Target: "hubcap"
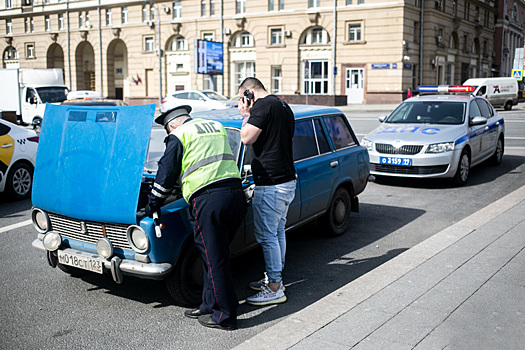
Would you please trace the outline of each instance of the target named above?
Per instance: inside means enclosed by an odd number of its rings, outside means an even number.
[[[346,215],[346,206],[344,201],[342,200],[338,200],[338,201],[334,207],[334,211],[333,214],[334,220],[337,225],[341,224],[344,220]]]
[[[469,171],[469,160],[467,155],[466,154],[462,157],[461,166],[461,177],[462,181],[466,181],[468,177]]]
[[[13,188],[15,192],[19,195],[23,195],[27,194],[31,186],[31,176],[28,170],[24,168],[20,168],[14,173],[13,180]]]

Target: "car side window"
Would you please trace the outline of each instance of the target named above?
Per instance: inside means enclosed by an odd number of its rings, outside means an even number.
[[[318,154],[317,144],[313,127],[312,120],[306,120],[302,121],[296,121],[294,134],[293,141],[293,157],[295,161],[307,158],[314,156]]]
[[[487,110],[486,111],[488,114],[487,118],[493,117],[495,113],[494,112],[493,108],[486,100],[482,99],[477,99],[478,103],[483,114],[484,112],[483,107],[481,106],[485,106]],[[485,116],[484,114],[483,116]]]
[[[183,99],[188,99],[189,97],[188,98],[188,93],[180,93],[178,94],[174,94],[173,96],[174,98]]]
[[[11,129],[10,127],[1,123],[0,124],[0,136],[2,136],[8,134]]]
[[[188,99],[193,100],[198,100],[202,99],[200,95],[196,93],[189,93],[188,95]]]
[[[491,117],[489,108],[485,101],[481,99],[477,99],[476,101],[481,112],[481,116],[486,118],[490,118]]]
[[[331,151],[327,138],[323,130],[321,123],[319,119],[314,119],[314,123],[315,133],[318,145],[320,155],[321,154],[327,153]]]
[[[476,102],[474,99],[470,104],[469,118],[471,119],[475,117],[480,116],[482,115],[477,103]]]
[[[328,130],[328,132],[333,141],[335,148],[338,149],[344,148],[355,145],[357,143],[353,137],[347,125],[343,119],[343,116],[329,116],[324,118],[324,120]]]

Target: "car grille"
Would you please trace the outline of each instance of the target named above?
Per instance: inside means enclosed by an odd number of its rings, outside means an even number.
[[[63,216],[57,214],[49,213],[49,217],[51,224],[51,229],[58,232],[63,237],[88,243],[95,244],[101,238],[106,238],[110,240],[115,248],[126,249],[130,250],[132,249],[127,239],[127,229],[130,225],[124,224],[104,223],[79,220]],[[81,233],[81,222],[85,222],[86,233]]]
[[[378,172],[398,174],[415,175],[427,175],[444,173],[448,170],[448,165],[428,166],[414,166],[410,167],[402,166],[389,165],[375,164],[371,164],[371,170]]]
[[[377,152],[387,154],[414,155],[418,153],[422,150],[423,146],[421,145],[404,145],[398,148],[397,148],[390,144],[386,144],[378,143],[375,146]]]

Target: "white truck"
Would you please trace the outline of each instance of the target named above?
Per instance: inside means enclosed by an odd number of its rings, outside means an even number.
[[[513,106],[518,104],[518,86],[517,79],[510,77],[493,77],[491,78],[474,78],[466,80],[462,85],[473,86],[476,88],[473,94],[479,96],[481,96],[488,100],[494,107],[504,107],[505,110],[511,110]]]
[[[19,124],[26,125],[32,124],[35,127],[41,123],[45,108],[45,103],[51,103],[58,104],[65,100],[69,90],[64,84],[63,70],[59,68],[41,69],[28,69],[18,68],[16,69],[0,69],[0,109],[2,115],[10,113],[16,115],[16,120]]]

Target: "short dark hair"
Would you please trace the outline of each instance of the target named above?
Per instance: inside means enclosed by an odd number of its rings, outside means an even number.
[[[248,77],[240,84],[239,89],[247,90],[248,89],[254,89],[259,90],[261,89],[266,91],[265,87],[264,86],[260,80],[254,77]]]

